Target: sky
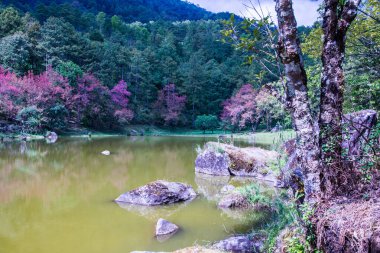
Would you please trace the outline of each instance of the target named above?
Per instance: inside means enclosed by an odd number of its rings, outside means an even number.
[[[215,12],[230,12],[246,17],[251,17],[254,15],[248,11],[244,4],[250,5],[249,0],[186,0],[198,5],[210,11]],[[317,10],[322,0],[293,0],[293,6],[297,20],[298,25],[311,25],[317,20],[318,16]],[[274,21],[276,16],[275,11],[275,4],[274,0],[260,0],[261,5],[263,10],[270,13]],[[257,4],[258,0],[251,0],[252,4]]]

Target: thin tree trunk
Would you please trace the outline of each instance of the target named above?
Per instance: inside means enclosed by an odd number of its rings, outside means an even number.
[[[278,20],[279,37],[278,48],[280,58],[283,64],[286,78],[285,92],[286,106],[291,113],[297,137],[297,147],[296,151],[299,165],[304,177],[303,180],[306,200],[310,203],[314,203],[320,194],[319,144],[318,143],[318,137],[315,130],[309,102],[307,84],[307,78],[302,59],[302,56],[297,33],[297,25],[292,6],[292,0],[276,0],[276,9]]]
[[[339,6],[339,0],[325,0],[325,7],[323,21],[323,30],[324,36],[322,58],[323,69],[321,81],[320,116],[319,120],[320,132],[319,143],[320,143],[322,167],[323,168],[322,189],[327,197],[339,192],[338,188],[346,183],[345,177],[343,176],[342,155],[342,128],[343,104],[343,97],[345,82],[343,67],[345,48],[346,34],[350,25],[357,15],[357,10],[360,0],[348,0],[344,6]]]

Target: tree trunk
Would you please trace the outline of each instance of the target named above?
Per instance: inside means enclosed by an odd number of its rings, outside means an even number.
[[[308,95],[307,82],[307,78],[303,63],[297,32],[297,25],[292,6],[292,0],[276,0],[276,9],[278,20],[279,37],[278,48],[280,58],[284,66],[286,80],[285,89],[286,108],[291,112],[292,118],[295,128],[297,139],[297,147],[296,152],[299,166],[304,177],[303,179],[306,199],[309,203],[314,203],[317,199],[320,193],[319,146],[318,139],[313,122]]]
[[[345,82],[343,67],[345,48],[346,34],[347,30],[357,14],[357,8],[361,1],[359,0],[348,0],[344,6],[340,6],[339,0],[325,0],[325,7],[323,21],[323,30],[324,36],[322,58],[323,69],[321,81],[320,116],[319,120],[320,132],[319,140],[321,152],[321,158],[323,171],[322,184],[322,190],[327,197],[339,192],[339,187],[346,185],[346,178],[343,174],[342,157],[342,128],[343,104],[343,97]]]

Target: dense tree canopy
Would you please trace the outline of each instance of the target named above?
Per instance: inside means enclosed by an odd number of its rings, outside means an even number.
[[[83,6],[70,5],[70,10],[65,11],[65,7],[49,1],[44,8],[44,1],[37,5],[28,1],[22,7],[19,1],[12,3],[19,9],[32,12],[24,14],[13,7],[0,8],[0,65],[19,76],[25,75],[30,71],[37,75],[43,72],[50,66],[67,80],[72,88],[81,90],[80,80],[86,73],[90,73],[101,82],[98,84],[112,90],[119,80],[125,80],[129,91],[129,111],[118,111],[121,121],[125,123],[176,125],[193,126],[197,115],[207,114],[220,115],[223,101],[231,96],[234,90],[245,83],[257,83],[259,68],[254,65],[246,66],[240,52],[235,50],[229,45],[221,42],[222,23],[217,20],[181,21],[159,21],[144,23],[137,22],[131,23],[125,22],[127,15],[117,16],[115,11],[98,8],[83,9]],[[157,101],[163,100],[162,91],[174,82],[178,97],[186,97],[186,101],[181,102],[181,109],[174,113],[170,110],[161,109],[161,113],[157,113]],[[261,81],[272,81],[273,77],[267,75],[262,77]],[[95,124],[93,120],[88,119],[86,124],[90,126]],[[83,22],[76,17],[85,17],[88,22]],[[88,107],[90,113],[94,113],[94,108]],[[55,6],[54,12],[47,10]],[[132,6],[139,1],[128,3]],[[196,7],[180,1],[187,6]],[[205,10],[195,9],[199,12]],[[87,4],[82,0],[82,5]]]

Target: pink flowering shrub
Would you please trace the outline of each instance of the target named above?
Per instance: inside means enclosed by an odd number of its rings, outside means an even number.
[[[241,129],[246,127],[255,123],[257,117],[256,112],[257,105],[256,104],[255,99],[257,95],[257,91],[253,89],[250,84],[244,84],[234,96],[227,100],[223,104],[223,111],[221,116],[222,120],[227,122],[233,126]]]
[[[19,81],[15,74],[8,72],[1,67],[0,68],[0,118],[7,120],[11,120],[15,118],[20,107],[18,100],[20,100],[20,96],[22,92]]]
[[[111,98],[114,105],[115,109],[114,115],[120,124],[128,123],[132,120],[134,115],[132,111],[128,108],[129,102],[129,98],[132,94],[128,91],[126,82],[122,79],[111,91]]]
[[[70,86],[68,80],[49,67],[46,72],[36,75],[31,72],[21,77],[16,76],[14,73],[7,71],[0,67],[0,119],[24,125],[29,123],[34,129],[23,128],[26,130],[31,130],[36,131],[36,128],[47,129],[61,129],[66,127],[68,121],[76,126],[81,124],[88,127],[95,128],[105,128],[109,129],[115,127],[115,125],[128,122],[133,118],[133,113],[128,107],[130,94],[124,81],[120,82],[111,90],[101,84],[99,80],[90,74],[85,74],[77,80],[77,88]]]
[[[51,109],[60,106],[66,112],[70,102],[71,89],[66,79],[65,79],[59,75],[50,68],[45,72],[39,75],[35,75],[31,72],[22,77],[18,77],[13,73],[7,71],[1,68],[0,71],[0,114],[7,120],[13,121],[23,119],[26,121],[25,115],[17,115],[28,110],[24,110],[24,109],[33,107],[35,111],[40,114],[38,118],[40,120],[34,125],[52,127],[56,127],[54,122],[58,119],[60,115],[51,115]],[[61,118],[61,121],[65,121],[67,118]]]
[[[186,96],[179,95],[176,91],[176,86],[173,84],[167,84],[160,92],[159,90],[158,98],[155,104],[155,107],[158,112],[159,116],[164,120],[165,125],[174,125],[178,123],[181,114],[185,106],[186,102]]]

